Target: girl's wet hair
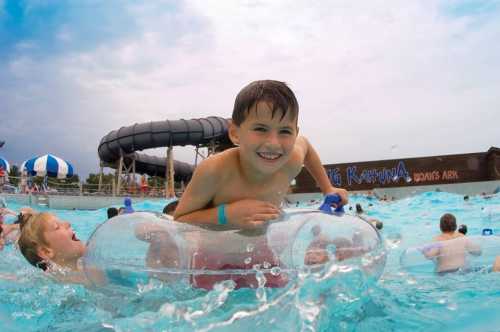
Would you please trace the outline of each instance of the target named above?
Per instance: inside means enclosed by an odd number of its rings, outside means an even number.
[[[25,213],[19,215],[19,221],[21,234],[17,243],[22,254],[30,264],[45,271],[47,268],[47,263],[38,254],[38,248],[42,245],[47,245],[47,244],[43,235],[45,229],[44,223],[42,221],[51,214],[45,213]]]
[[[250,110],[257,102],[262,101],[268,102],[272,104],[272,117],[274,117],[277,111],[281,110],[281,115],[280,122],[289,112],[297,120],[299,106],[296,98],[292,90],[283,82],[271,80],[262,80],[260,81],[255,81],[244,87],[237,95],[233,109],[232,120],[235,125],[240,126],[242,122],[246,119]]]

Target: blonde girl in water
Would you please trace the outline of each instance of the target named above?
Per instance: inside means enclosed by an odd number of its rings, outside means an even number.
[[[59,281],[73,283],[80,283],[87,284],[87,280],[83,272],[81,260],[86,250],[86,246],[78,239],[69,222],[61,220],[53,214],[45,212],[41,213],[24,213],[20,221],[21,234],[18,241],[18,245],[22,254],[30,264],[41,269],[49,275]]]
[[[90,287],[104,285],[112,275],[105,275],[105,271],[98,270],[87,267],[84,272],[82,259],[87,249],[86,245],[78,239],[69,222],[61,220],[55,215],[47,212],[39,213],[24,213],[20,222],[21,234],[18,241],[18,245],[22,254],[30,264],[41,269],[49,276],[60,282],[83,284]],[[147,261],[163,262],[170,257],[168,252],[160,255],[154,259],[149,255],[154,255],[161,243],[156,243],[161,239],[165,240],[167,244],[171,242],[164,237],[147,235],[147,233],[155,234],[155,229],[147,230],[139,226],[135,231],[138,239],[151,243],[151,249],[148,253]],[[90,273],[92,277],[92,283],[87,277]]]

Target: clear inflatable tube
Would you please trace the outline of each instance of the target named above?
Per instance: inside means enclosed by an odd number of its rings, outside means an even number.
[[[405,250],[400,257],[400,265],[407,272],[418,275],[443,274],[458,272],[466,272],[479,271],[490,272],[496,257],[500,257],[500,237],[492,235],[490,236],[466,236],[444,241],[432,242],[416,247],[412,247]]]
[[[385,266],[385,251],[380,237],[376,229],[360,218],[344,214],[330,215],[317,210],[302,210],[287,210],[280,219],[269,223],[267,228],[255,230],[224,229],[218,226],[210,229],[173,221],[152,213],[142,212],[117,216],[107,221],[96,229],[89,239],[83,265],[88,279],[96,286],[136,287],[155,279],[171,283],[186,283],[195,288],[212,289],[216,284],[226,280],[232,280],[236,288],[256,288],[261,287],[278,288],[285,287],[295,280],[300,271],[316,271],[326,266],[344,267],[344,271],[356,270],[368,278],[378,280]]]

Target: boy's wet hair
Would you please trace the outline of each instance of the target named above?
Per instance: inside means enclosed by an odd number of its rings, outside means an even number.
[[[290,115],[297,120],[299,106],[296,98],[292,90],[283,82],[272,80],[262,80],[260,81],[254,81],[243,88],[238,94],[236,98],[232,115],[232,120],[235,125],[240,126],[247,117],[251,108],[258,102],[263,101],[268,102],[272,104],[272,117],[274,117],[277,111],[281,110],[281,115],[280,122],[290,111]]]
[[[19,248],[22,254],[30,264],[45,271],[48,267],[46,262],[38,255],[38,247],[41,245],[47,245],[46,241],[42,233],[45,231],[44,225],[42,222],[50,213],[25,213],[20,216],[20,226],[21,234],[18,241]]]
[[[440,219],[440,228],[442,232],[454,232],[457,228],[456,219],[454,215],[448,213],[443,215]]]
[[[119,214],[118,209],[114,207],[111,207],[107,209],[107,215],[108,219],[109,219],[118,215]]]

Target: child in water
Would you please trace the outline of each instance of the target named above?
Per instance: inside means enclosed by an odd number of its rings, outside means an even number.
[[[298,102],[293,92],[285,83],[271,80],[254,81],[242,89],[236,97],[231,122],[228,129],[229,138],[236,147],[220,152],[203,161],[195,170],[193,176],[179,202],[174,215],[175,221],[205,225],[217,225],[246,230],[260,234],[264,229],[268,222],[279,217],[281,213],[280,209],[291,183],[304,166],[314,178],[323,194],[338,194],[341,198],[341,206],[348,202],[347,190],[333,187],[316,151],[306,138],[298,135]],[[225,264],[214,250],[219,244],[205,238],[200,240],[198,254],[193,264],[195,268],[221,269],[248,269],[252,267],[244,264]],[[278,259],[264,242],[259,249],[260,255],[252,258],[253,264],[266,262],[274,266],[279,264]],[[267,274],[268,286],[281,287],[287,280],[273,280],[273,275]],[[257,284],[254,276],[240,282],[242,287],[252,287]],[[212,283],[208,280],[198,287],[210,288]],[[243,253],[239,260],[243,262],[247,258]],[[220,265],[208,264],[219,261]]]
[[[342,199],[342,206],[348,202],[347,190],[333,187],[316,151],[305,137],[298,135],[298,103],[292,90],[283,82],[268,80],[252,82],[241,90],[236,98],[229,130],[229,136],[235,147],[214,155],[204,161],[196,168],[192,178],[180,200],[174,216],[177,221],[200,224],[222,224],[237,228],[250,229],[260,228],[271,220],[278,218],[281,212],[280,207],[290,186],[290,182],[298,175],[304,165],[318,184],[323,194],[339,194]]]
[[[309,245],[304,258],[304,264],[309,265],[322,264],[327,263],[330,259],[330,254],[327,246],[334,246],[335,257],[336,261],[342,261],[354,257],[360,256],[366,252],[361,244],[362,240],[358,237],[354,236],[352,240],[342,237],[331,238],[323,234],[320,226],[316,225],[310,230],[313,236],[313,240]]]
[[[462,268],[466,265],[466,254],[477,255],[475,256],[481,255],[481,248],[478,244],[471,241],[468,237],[461,233],[456,231],[457,229],[456,219],[454,215],[447,213],[440,218],[440,229],[442,233],[433,239],[438,245],[432,245],[423,249],[423,253],[426,258],[431,259],[436,258],[436,273],[444,273],[455,272]]]
[[[56,216],[50,213],[33,213],[24,213],[20,221],[21,234],[18,241],[18,245],[22,254],[30,264],[43,270],[58,281],[73,283],[81,283],[86,284],[87,280],[83,272],[80,259],[84,254],[87,246],[78,239],[69,222],[61,220]]]
[[[21,234],[18,241],[18,245],[22,254],[30,264],[41,269],[49,276],[60,282],[82,284],[86,286],[104,285],[111,276],[107,271],[103,271],[86,267],[85,272],[83,269],[83,263],[82,259],[88,249],[85,244],[79,240],[69,222],[61,220],[55,215],[47,212],[39,213],[33,211],[29,213],[25,213],[20,216],[20,222]],[[152,243],[153,250],[158,241],[162,240],[163,248],[172,243],[172,239],[164,237],[169,233],[163,233],[160,232],[152,239],[147,240]],[[172,257],[169,262],[170,263],[176,257]],[[169,258],[177,252],[172,252]],[[91,275],[92,281],[87,278]],[[139,237],[140,240],[145,240]]]

